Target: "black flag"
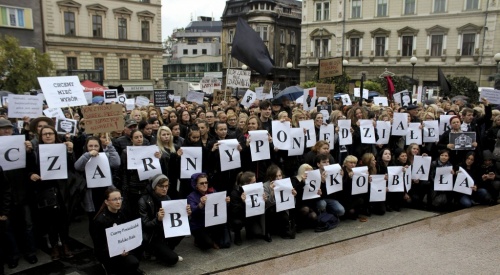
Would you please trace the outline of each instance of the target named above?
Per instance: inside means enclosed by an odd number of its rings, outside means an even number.
[[[240,17],[237,22],[235,35],[233,40],[232,47],[231,56],[247,65],[252,69],[264,76],[268,74],[272,70],[274,63],[270,56],[268,49],[258,34]]]
[[[440,68],[438,66],[438,81],[442,91],[444,95],[449,95],[450,92],[452,88],[450,83],[446,78],[444,74]]]

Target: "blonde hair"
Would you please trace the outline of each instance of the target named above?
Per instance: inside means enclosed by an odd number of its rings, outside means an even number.
[[[356,157],[352,155],[348,155],[344,160],[343,165],[344,165],[348,162],[352,162],[357,163],[358,161],[357,157]]]
[[[297,173],[297,177],[301,177],[302,179],[302,176],[306,170],[306,169],[313,170],[313,167],[310,165],[306,163],[302,164],[298,169]]]
[[[286,116],[288,119],[288,113],[285,111],[281,111],[278,115],[278,119],[280,120],[284,118]]]
[[[157,145],[162,153],[174,153],[176,152],[175,147],[173,144],[173,136],[171,130],[171,129],[166,126],[162,126],[158,129],[157,140]],[[170,134],[171,137],[167,144],[164,144],[161,140],[161,135],[162,131],[165,131]],[[168,151],[165,149],[166,147],[168,150]]]

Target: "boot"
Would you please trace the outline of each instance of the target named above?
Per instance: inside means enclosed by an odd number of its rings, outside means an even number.
[[[57,245],[53,245],[55,246],[52,246],[51,251],[51,258],[54,262],[55,261],[60,259],[60,254],[59,249]]]
[[[69,259],[69,258],[73,258],[74,256],[70,249],[69,248],[67,244],[64,244],[63,246],[63,250],[64,258]]]
[[[240,230],[238,230],[234,232],[234,244],[240,246],[242,243],[241,233]]]

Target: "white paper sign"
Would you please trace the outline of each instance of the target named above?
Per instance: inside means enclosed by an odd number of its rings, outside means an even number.
[[[341,174],[340,174],[342,169],[340,165],[338,164],[334,164],[326,166],[325,165],[324,169],[327,175],[326,178],[326,186],[327,194],[330,194],[338,192],[343,190],[343,179]]]
[[[78,76],[60,76],[58,77],[38,77],[38,81],[46,99],[47,103],[50,108],[59,108],[73,106],[87,106],[87,101],[85,97],[82,85],[80,83]]]
[[[450,121],[451,117],[456,116],[454,115],[440,115],[439,122],[439,135],[441,135],[446,131],[451,129]]]
[[[382,145],[384,144],[388,144],[389,142],[391,130],[391,125],[390,121],[376,121],[377,124],[376,129],[378,137],[376,144]]]
[[[118,103],[121,104],[126,104],[127,98],[125,94],[120,94],[122,95],[118,95],[117,100]]]
[[[290,122],[288,121],[280,122],[282,121],[278,121],[274,120],[276,121],[272,121],[272,133],[273,143],[274,147],[279,149],[282,150],[288,150],[292,144],[291,135],[290,133],[291,129]]]
[[[376,202],[385,201],[386,199],[386,184],[385,175],[371,175],[370,190],[370,202]]]
[[[13,136],[0,136],[0,165],[4,171],[25,168],[26,166],[26,150],[24,142],[25,142],[25,135],[15,135]]]
[[[257,215],[261,215],[265,213],[265,203],[263,197],[264,191],[262,182],[257,183],[249,184],[242,186],[242,187],[246,196],[245,200],[246,208],[246,217],[256,216]]]
[[[351,106],[352,104],[352,102],[350,96],[347,94],[343,94],[345,95],[341,95],[341,99],[344,106]]]
[[[448,166],[446,167],[438,167],[436,168],[436,172],[434,180],[434,190],[437,191],[452,191],[453,189],[453,181],[452,166]]]
[[[127,146],[127,169],[133,169],[137,170],[140,181],[145,180],[150,178],[158,174],[161,174],[161,168],[160,164],[159,159],[153,155],[160,150],[158,148],[155,144],[150,146]]]
[[[195,173],[202,173],[202,147],[181,147],[182,151],[181,162],[181,179],[188,179]]]
[[[276,212],[280,212],[286,210],[295,208],[295,202],[294,197],[292,194],[293,187],[290,178],[284,178],[286,179],[276,180],[274,181],[275,189],[274,187],[274,192],[276,204]]]
[[[199,104],[203,104],[204,94],[205,93],[193,91],[189,91],[186,97],[186,100],[189,102],[194,102]]]
[[[269,142],[267,130],[259,130],[255,131],[249,131],[249,135],[251,139],[250,144],[251,153],[252,161],[266,160],[271,158],[270,157]]]
[[[143,240],[142,235],[142,226],[141,219],[139,218],[129,222],[118,225],[105,229],[106,235],[109,254],[110,257],[120,256],[124,251],[128,252],[140,246]]]
[[[473,194],[472,193],[472,188],[475,184],[473,178],[468,174],[466,170],[465,170],[461,167],[459,167],[459,171],[456,178],[454,186],[453,191],[469,195]]]
[[[379,106],[383,106],[387,107],[388,105],[388,99],[387,97],[383,97],[377,96],[378,97],[373,97],[374,104]]]
[[[407,135],[408,125],[408,113],[394,113],[393,115],[392,134],[392,135],[397,136],[405,136]]]
[[[187,199],[181,199],[177,200],[161,201],[162,208],[165,210],[165,215],[163,219],[163,226],[165,238],[168,238],[182,236],[187,236],[191,234],[190,230],[188,213],[187,212]]]
[[[373,124],[373,120],[366,119],[363,119],[359,120],[360,124],[360,128],[361,142],[364,144],[374,144],[376,143],[375,130]]]
[[[405,171],[404,169],[403,175],[403,179],[406,189],[405,191],[407,192],[411,190],[412,182],[411,180],[412,166],[408,166]]]
[[[112,176],[109,161],[105,153],[101,152],[95,157],[91,157],[85,166],[85,172],[87,184],[87,188],[107,187],[112,185]]]
[[[309,171],[307,173],[307,177],[305,181],[305,183],[303,195],[303,200],[313,199],[315,198],[319,198],[318,191],[320,189],[321,181],[321,173],[319,169],[315,169],[317,170]]]
[[[54,118],[54,117],[59,119],[59,118],[63,119],[65,118],[64,114],[61,109],[62,108],[50,108],[43,110],[43,114],[48,117],[50,118]]]
[[[218,140],[219,146],[219,151],[221,171],[225,171],[235,169],[241,167],[241,161],[240,152],[237,148],[239,144],[237,139],[230,139],[226,140]]]
[[[256,95],[256,99],[260,100],[267,99],[271,99],[273,98],[273,94],[271,93],[264,93],[264,87],[256,87],[255,89]]]
[[[147,97],[141,96],[137,96],[135,99],[135,105],[139,107],[146,106],[148,106],[150,102],[150,101]]]
[[[227,195],[225,191],[223,192],[219,192],[207,194],[207,199],[205,205],[205,227],[209,227],[214,225],[223,224],[227,223],[227,208],[226,197]]]
[[[251,70],[243,70],[231,69],[227,69],[226,78],[226,87],[241,88],[246,88],[250,87]]]
[[[414,155],[414,159],[412,167],[412,179],[424,180],[428,180],[429,177],[430,167],[432,159],[431,157],[415,156]]]
[[[387,166],[388,174],[388,191],[391,192],[404,192],[404,183],[403,166],[389,166],[388,168]]]
[[[133,110],[135,107],[135,101],[132,97],[132,99],[126,99],[126,110],[129,111]]]
[[[317,100],[316,91],[316,87],[312,88],[308,88],[303,90],[304,101],[302,102],[303,104],[303,108],[306,112],[307,111],[314,109],[316,106],[316,98]]]
[[[302,128],[291,128],[290,131],[291,138],[290,140],[291,142],[290,149],[288,149],[288,156],[294,156],[303,155],[305,147],[305,141],[304,143],[305,138],[304,133]]]
[[[119,102],[118,101],[118,90],[116,89],[111,89],[109,90],[104,90],[103,93],[105,101],[105,103]]]
[[[370,92],[366,89],[363,89],[363,94],[362,96],[361,93],[360,88],[354,88],[354,96],[357,97],[361,97],[361,96],[365,99],[368,99],[369,93]]]
[[[439,141],[439,121],[435,120],[431,121],[424,121],[423,124],[424,125],[423,130],[423,141],[424,143],[429,142],[435,142]]]
[[[421,125],[420,123],[409,123],[408,131],[406,137],[406,145],[409,145],[413,143],[420,145],[422,144],[422,130],[420,129]]]
[[[257,100],[257,94],[254,92],[250,90],[247,90],[241,101],[241,105],[242,105],[248,108],[249,107]]]
[[[323,140],[328,142],[329,144],[329,148],[330,150],[334,149],[335,140],[334,137],[334,125],[332,124],[328,124],[326,125],[321,125],[320,127],[319,136],[319,140]]]
[[[369,179],[368,168],[367,166],[364,166],[360,167],[355,167],[352,169],[353,173],[352,182],[352,195],[360,194],[369,192],[368,191]]]
[[[91,92],[84,92],[84,95],[86,99],[87,103],[88,104],[92,104],[93,97],[93,93]]]
[[[316,139],[317,139],[313,120],[302,120],[304,121],[299,121],[299,127],[303,129],[305,129],[306,147],[308,148],[314,146],[315,142],[316,144]]]
[[[61,143],[59,144],[39,144],[39,153],[41,180],[68,179],[67,164],[67,149],[66,144]]]
[[[500,104],[500,90],[490,89],[481,89],[480,98],[485,98],[492,104],[496,104],[496,105]]]
[[[339,145],[351,145],[352,143],[352,134],[350,128],[351,130],[351,120],[349,119],[345,119],[347,120],[338,120],[338,124],[339,130],[338,135],[339,133]]]
[[[8,118],[22,118],[26,116],[31,118],[35,118],[41,116],[42,114],[43,101],[37,96],[28,95],[8,94]]]

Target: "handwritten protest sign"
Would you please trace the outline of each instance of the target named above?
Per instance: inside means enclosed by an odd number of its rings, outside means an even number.
[[[337,57],[339,58],[321,59],[319,61],[319,78],[325,78],[338,76],[342,75],[342,57]]]
[[[481,91],[480,98],[486,98],[490,103],[495,104],[500,104],[500,90],[490,89],[482,89]]]
[[[241,88],[246,88],[250,87],[250,81],[251,71],[249,70],[245,70],[227,69],[226,80],[226,87]]]
[[[272,92],[273,83],[274,82],[270,80],[266,80],[263,86],[263,92],[264,94],[268,94]]]
[[[194,102],[199,104],[203,104],[204,93],[193,91],[189,91],[186,97],[186,100],[189,102]]]
[[[316,93],[318,97],[332,97],[335,91],[335,84],[317,83],[316,86]]]
[[[132,250],[140,246],[143,240],[142,235],[142,226],[140,218],[128,222],[105,229],[107,239],[107,243],[110,257],[121,255],[124,251],[127,252]]]
[[[87,106],[87,101],[83,89],[82,85],[80,83],[78,76],[63,76],[59,77],[38,77],[38,81],[47,101],[49,108],[76,106]]]
[[[42,114],[43,101],[37,96],[27,95],[9,94],[8,97],[9,106],[8,111],[8,118],[22,118],[26,116],[33,118],[40,117]]]
[[[64,114],[61,109],[62,108],[49,108],[44,110],[43,109],[43,114],[48,117],[53,118],[65,118]]]
[[[141,96],[137,96],[135,101],[135,105],[139,106],[137,107],[148,106],[150,102],[150,101],[147,97]]]
[[[83,112],[85,119],[85,129],[86,133],[99,133],[104,132],[119,131],[123,130],[124,122],[122,111],[122,105],[116,104],[110,104],[112,105],[107,105],[87,106],[83,108]]]
[[[200,80],[200,88],[204,93],[208,94],[212,94],[215,88],[216,89],[221,89],[221,82],[218,78],[214,77],[205,77]]]

